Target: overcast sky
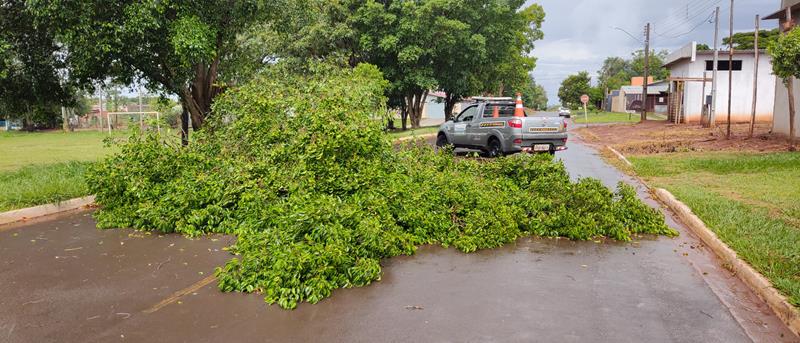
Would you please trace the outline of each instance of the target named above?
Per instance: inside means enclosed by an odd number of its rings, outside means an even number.
[[[557,94],[561,81],[569,75],[585,70],[591,74],[594,82],[604,59],[609,56],[629,57],[634,50],[643,49],[643,44],[614,27],[619,27],[643,42],[645,23],[651,22],[654,27],[651,44],[653,48],[659,50],[666,49],[672,51],[692,41],[713,45],[714,25],[710,19],[716,4],[721,7],[720,23],[721,35],[728,35],[730,0],[529,0],[527,4],[536,3],[542,5],[547,16],[543,25],[544,39],[537,42],[533,55],[538,58],[537,66],[533,73],[539,83],[545,87],[550,103],[555,105],[559,100]],[[736,0],[734,11],[734,31],[753,31],[756,13],[765,16],[778,10],[781,0]],[[778,25],[773,21],[764,21],[761,28],[773,28]]]

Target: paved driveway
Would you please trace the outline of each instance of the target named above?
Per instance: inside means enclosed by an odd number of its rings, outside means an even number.
[[[668,219],[683,235],[676,239],[646,239],[629,243],[603,242],[576,242],[552,239],[525,239],[502,248],[470,254],[434,247],[422,247],[416,255],[385,260],[382,281],[366,287],[334,291],[333,296],[315,305],[302,304],[293,312],[266,305],[259,295],[219,293],[210,275],[231,256],[221,249],[231,243],[231,237],[217,236],[191,240],[173,235],[149,235],[127,230],[97,231],[89,213],[77,213],[19,226],[0,228],[0,342],[252,342],[739,342],[758,341],[791,342],[796,339],[758,299],[724,269],[683,227]],[[569,150],[558,154],[574,177],[599,177],[609,186],[627,178],[603,162],[592,149],[573,139]]]

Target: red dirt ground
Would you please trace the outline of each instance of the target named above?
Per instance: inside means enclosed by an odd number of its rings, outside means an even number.
[[[705,128],[699,125],[689,124],[674,124],[663,121],[647,121],[636,124],[626,124],[599,126],[577,129],[576,132],[588,143],[598,145],[610,145],[624,154],[647,154],[696,151],[725,151],[764,152],[787,151],[788,144],[785,136],[770,134],[771,124],[756,124],[753,138],[748,138],[749,124],[733,124],[731,129],[732,135],[730,140],[725,138],[726,125],[722,124],[716,128]]]

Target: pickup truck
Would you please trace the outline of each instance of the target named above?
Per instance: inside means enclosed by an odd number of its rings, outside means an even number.
[[[568,137],[566,120],[558,116],[531,116],[522,113],[521,99],[517,98],[517,103],[511,98],[475,98],[473,103],[468,105],[452,120],[446,122],[440,126],[436,142],[437,147],[443,147],[451,145],[456,148],[479,149],[491,157],[521,152],[555,154],[556,151],[565,150]]]

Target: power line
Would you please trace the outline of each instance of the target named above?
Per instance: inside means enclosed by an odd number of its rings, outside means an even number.
[[[692,2],[687,1],[685,12],[683,7],[678,8],[674,7],[669,15],[653,21],[656,26],[663,27],[668,27],[688,21],[691,13],[704,12],[708,9],[713,7],[714,3],[718,3],[720,0],[700,0]]]
[[[714,0],[707,4],[685,20],[684,22],[676,22],[672,27],[665,30],[661,30],[657,35],[664,37],[674,32],[682,27],[681,24],[690,24],[694,19],[703,14],[707,12],[706,11],[711,9],[722,0]]]
[[[702,3],[702,1],[710,1],[708,0],[703,0],[700,2],[696,2],[690,3],[688,0],[685,5],[681,5],[680,7],[673,7],[668,10],[667,15],[663,15],[657,18],[654,18],[650,20],[654,24],[659,26],[668,26],[682,21],[689,16],[690,10],[694,10],[697,5]]]
[[[709,23],[713,23],[713,20],[711,20],[715,13],[713,12],[711,13],[710,13],[708,17],[693,27],[688,31],[684,33],[679,34],[670,36],[665,36],[660,34],[659,36],[669,39],[673,39],[681,37],[689,34],[693,32],[704,24]]]

